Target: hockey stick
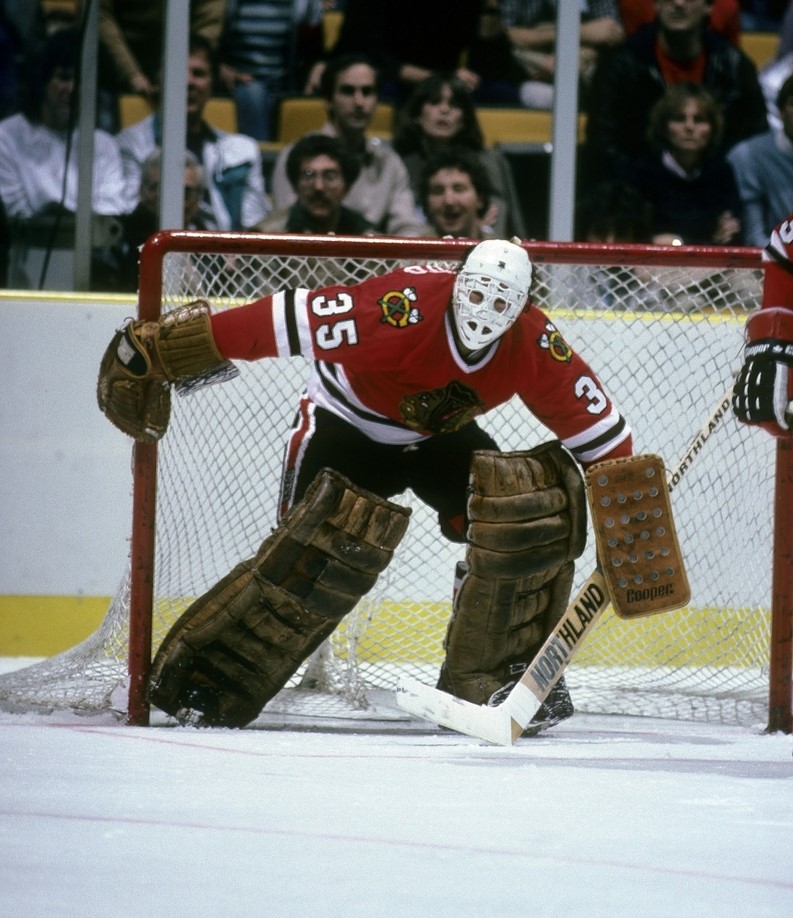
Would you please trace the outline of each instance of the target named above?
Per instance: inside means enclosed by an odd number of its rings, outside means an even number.
[[[453,730],[500,745],[512,745],[527,727],[610,602],[607,584],[599,565],[587,579],[522,676],[505,700],[497,706],[477,705],[404,676],[397,681],[396,700],[399,707],[417,716]],[[680,484],[706,442],[721,425],[728,413],[732,390],[730,386],[684,452],[675,468],[668,472],[667,488],[670,493]]]

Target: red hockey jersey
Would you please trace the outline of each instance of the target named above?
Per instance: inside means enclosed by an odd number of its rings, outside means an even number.
[[[763,252],[764,272],[763,307],[776,307],[781,306],[793,310],[793,214],[777,226],[772,233],[768,244]]]
[[[281,291],[239,308],[212,315],[212,326],[217,345],[224,358],[248,360],[302,355],[315,361],[307,389],[312,400],[346,420],[380,443],[406,444],[456,429],[517,395],[583,464],[631,453],[631,431],[589,365],[574,352],[548,317],[534,305],[524,311],[506,334],[467,362],[455,340],[449,307],[456,273],[424,265],[407,267],[351,286],[331,286],[314,291],[299,289]]]

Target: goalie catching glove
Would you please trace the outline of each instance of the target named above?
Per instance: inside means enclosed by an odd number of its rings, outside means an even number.
[[[150,443],[159,440],[166,433],[171,411],[171,384],[202,379],[204,384],[236,375],[236,368],[218,353],[211,330],[209,303],[197,301],[166,315],[156,322],[131,321],[114,336],[101,361],[97,390],[97,398],[100,409],[116,427],[137,440]]]
[[[732,401],[734,412],[741,422],[761,426],[775,436],[790,435],[793,422],[790,403],[793,398],[793,375],[789,372],[793,362],[793,311],[780,307],[759,309],[749,316],[746,325],[747,344],[745,350],[744,363],[736,379]]]

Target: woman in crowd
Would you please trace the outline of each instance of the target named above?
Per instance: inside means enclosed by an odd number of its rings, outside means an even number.
[[[733,170],[720,151],[723,131],[723,117],[713,96],[702,85],[684,82],[671,86],[652,108],[648,125],[648,140],[652,153],[634,159],[626,166],[624,178],[633,184],[653,207],[653,242],[666,243],[741,245],[740,202]]]
[[[408,169],[416,200],[421,200],[421,175],[427,159],[432,155],[447,148],[458,147],[474,151],[485,168],[493,192],[489,209],[482,221],[484,232],[497,238],[525,237],[525,226],[510,166],[502,153],[494,148],[486,148],[473,101],[469,91],[461,81],[452,75],[435,73],[419,84],[403,108],[393,143]]]

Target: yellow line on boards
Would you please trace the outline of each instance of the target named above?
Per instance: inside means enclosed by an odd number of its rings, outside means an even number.
[[[767,664],[769,609],[688,608],[627,622],[620,620],[608,609],[575,657],[578,665],[613,666],[651,666],[659,662],[655,657],[663,634],[674,635],[666,651],[677,665],[763,666]],[[111,597],[83,596],[24,596],[0,595],[0,656],[51,656],[74,646],[96,631],[110,606]],[[356,656],[359,662],[440,665],[443,659],[443,641],[451,610],[449,601],[383,601],[369,611],[369,620],[357,637],[347,634],[347,622],[342,623],[334,638],[343,657],[345,639],[354,639]]]
[[[84,596],[1,595],[0,600],[0,656],[50,656],[72,647],[93,633],[101,623],[110,604],[110,597]]]

